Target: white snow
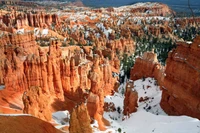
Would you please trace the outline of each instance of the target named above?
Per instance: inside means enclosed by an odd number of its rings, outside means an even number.
[[[144,102],[139,103],[139,100],[138,103],[138,110],[136,113],[132,113],[129,119],[128,117],[122,115],[122,112],[120,115],[117,111],[113,112],[105,112],[104,115],[105,118],[110,121],[111,125],[105,132],[117,133],[118,128],[121,128],[122,132],[129,133],[200,133],[200,121],[197,119],[185,116],[167,116],[163,110],[161,108],[159,104],[161,99],[161,96],[162,92],[157,85],[156,80],[152,78],[146,78],[145,80],[143,79],[138,80],[134,82],[134,86],[136,87],[132,88],[138,92],[138,97],[149,97],[149,99]],[[123,110],[123,102],[124,98],[121,94],[115,93],[114,96],[108,96],[105,98],[105,102],[112,102],[114,103],[116,108],[119,107]],[[96,130],[95,129],[95,133],[103,133],[103,132]],[[125,118],[124,122],[121,118]],[[151,106],[151,109],[148,109],[149,106]]]
[[[5,85],[0,85],[0,90],[1,90],[5,89]]]
[[[48,36],[48,29],[43,29],[42,31],[42,35],[46,36],[47,34]]]
[[[24,34],[24,29],[19,29],[15,32],[18,34]]]
[[[39,35],[40,30],[37,28],[34,29],[34,34],[35,36]]]
[[[122,132],[129,133],[200,133],[200,121],[197,119],[185,116],[170,116],[166,115],[159,105],[161,98],[162,91],[161,91],[157,85],[156,80],[152,78],[148,78],[144,79],[141,79],[134,82],[134,88],[132,88],[138,92],[138,97],[149,97],[149,99],[145,101],[141,102],[138,101],[138,106],[139,104],[138,110],[136,113],[132,113],[128,119],[128,116],[123,116],[122,112],[123,110],[124,95],[120,94],[121,93],[116,93],[112,96],[106,96],[104,100],[104,102],[110,103],[112,102],[117,110],[113,112],[104,112],[104,118],[105,118],[109,121],[110,121],[111,126],[105,127],[108,129],[105,131],[99,131],[97,121],[93,122],[95,123],[90,125],[93,129],[94,133],[118,133],[117,129],[121,128]],[[65,111],[65,112],[60,111],[62,112],[57,112],[53,114],[53,119],[60,125],[55,127],[60,128],[64,126],[62,125],[69,125],[69,123],[64,121],[63,123],[63,119],[69,118],[69,112]],[[126,84],[126,83],[121,84],[121,85],[118,90],[120,90],[127,85]],[[116,108],[119,108],[121,112],[119,113]],[[132,82],[134,81],[130,81],[128,82]],[[124,119],[124,121],[121,120]]]
[[[127,133],[199,133],[200,131],[200,124],[199,120],[192,118],[184,116],[165,116],[159,115],[157,116],[148,112],[142,110],[132,114],[130,118],[122,122],[121,122],[120,126],[121,124],[124,128],[123,132],[124,131]]]
[[[53,112],[52,117],[56,123],[62,125],[69,126],[69,123],[70,115],[68,111],[59,111],[54,113]]]
[[[111,34],[113,30],[109,27],[108,28],[108,29],[105,28],[103,24],[104,23],[97,23],[96,25],[102,32],[103,30],[103,32],[106,36],[108,39],[110,32]]]
[[[138,97],[140,98],[141,97],[145,98],[145,97],[149,98],[149,99],[143,102],[139,102],[139,98],[138,100],[138,102],[139,108],[138,106],[138,111],[142,110],[146,110],[152,113],[157,115],[158,114],[166,115],[164,111],[162,109],[159,104],[161,100],[162,91],[161,91],[159,86],[157,86],[157,83],[155,79],[151,78],[144,78],[146,79],[141,79],[134,82],[134,87],[135,85],[134,89],[138,92]]]

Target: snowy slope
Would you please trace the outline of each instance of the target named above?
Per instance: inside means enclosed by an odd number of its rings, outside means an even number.
[[[158,116],[148,112],[140,110],[140,111],[137,112],[132,114],[130,118],[122,122],[121,123],[124,129],[123,131],[127,133],[199,133],[200,131],[200,124],[199,120],[192,118],[184,116],[166,116],[158,115]]]
[[[155,79],[151,78],[147,78],[145,79],[141,79],[134,82],[134,86],[133,90],[136,90],[138,93],[138,97],[148,97],[149,99],[140,103],[138,99],[138,110],[136,113],[132,113],[130,117],[131,118],[129,118],[118,113],[117,111],[104,113],[104,117],[111,122],[111,125],[106,132],[110,131],[114,133],[117,132],[118,128],[121,128],[122,132],[131,133],[200,133],[200,121],[197,119],[185,116],[167,116],[160,106],[159,104],[161,99],[162,92],[157,85],[157,83]],[[124,98],[121,94],[115,93],[115,95],[113,96],[108,96],[105,98],[105,102],[112,102],[114,103],[116,108],[120,106],[121,109],[123,109],[123,102]],[[124,122],[121,118],[125,118]],[[100,133],[100,131],[96,131],[96,133]]]
[[[138,101],[138,106],[139,104],[138,111],[145,110],[154,114],[158,115],[163,114],[161,115],[166,115],[165,113],[160,106],[160,104],[162,92],[157,84],[157,81],[155,79],[151,78],[147,78],[145,79],[141,79],[134,82],[134,86],[133,90],[136,90],[138,93],[138,97],[148,98],[149,99],[143,102],[139,102],[139,98]]]
[[[122,112],[123,108],[124,95],[117,93],[116,92],[113,96],[109,96],[105,97],[104,101],[108,103],[114,103],[116,109],[120,108],[121,112],[119,113],[117,110],[113,112],[104,112],[104,117],[109,121],[110,121],[111,126],[107,127],[107,131],[99,131],[97,122],[91,125],[95,133],[118,133],[118,129],[120,128],[122,133],[178,133],[200,133],[200,121],[197,119],[185,116],[170,116],[166,115],[159,105],[161,98],[162,91],[161,91],[157,85],[156,80],[152,78],[148,78],[144,79],[141,79],[134,82],[134,88],[132,88],[138,92],[138,97],[148,97],[148,100],[141,102],[140,103],[138,99],[138,106],[139,104],[138,110],[136,113],[132,113],[129,119],[127,116],[123,116]],[[53,114],[53,117],[57,123],[62,123],[64,122],[59,121],[68,116],[68,114],[64,115],[61,112]],[[125,83],[120,86],[120,88],[121,88],[125,87]],[[68,125],[68,123],[64,124]],[[124,119],[124,121],[121,120]]]
[[[52,117],[57,124],[62,125],[69,126],[69,123],[70,115],[68,111],[59,111],[54,113],[53,112]]]

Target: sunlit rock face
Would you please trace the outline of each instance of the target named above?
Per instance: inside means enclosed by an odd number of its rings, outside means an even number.
[[[91,118],[97,119],[100,129],[104,130],[105,128],[103,121],[103,116],[104,96],[112,94],[116,86],[117,78],[112,76],[112,72],[119,71],[119,61],[113,54],[112,58],[115,60],[110,61],[103,56],[97,55],[88,55],[79,49],[69,47],[62,49],[61,46],[61,42],[54,40],[50,40],[50,46],[46,48],[39,47],[34,40],[33,34],[26,33],[28,34],[8,36],[3,37],[2,41],[1,57],[1,61],[0,82],[5,91],[17,92],[21,95],[23,94],[20,104],[21,112],[27,113],[47,121],[51,121],[51,113],[56,110],[52,105],[58,101],[65,102],[65,99],[70,99],[70,106],[61,108],[63,109],[67,109],[71,111],[75,105],[81,102],[86,102],[88,97],[90,98],[88,101],[92,101],[89,94],[90,92],[94,94],[98,100],[88,108],[89,112],[93,111],[92,109],[97,107],[93,114],[89,113]],[[4,99],[8,99],[5,95],[1,95]],[[14,99],[9,99],[10,102],[14,102]],[[8,42],[12,42],[14,44],[7,44]],[[58,104],[55,106],[63,106]],[[25,106],[22,106],[22,101]],[[24,39],[21,38],[22,35]],[[29,46],[29,48],[25,47]]]
[[[92,133],[92,129],[90,125],[90,117],[88,113],[87,108],[84,104],[82,104],[80,105],[74,109],[73,110],[71,114],[70,120],[70,124],[69,131],[71,133]]]
[[[138,95],[137,91],[132,90],[133,87],[134,89],[133,83],[131,82],[129,83],[127,83],[126,88],[124,103],[124,108],[123,113],[124,115],[128,115],[137,111],[138,104],[137,103],[138,99]]]
[[[104,109],[109,107],[108,103],[104,103],[105,96],[112,95],[119,88],[118,75],[121,66],[120,59],[125,55],[131,56],[136,50],[137,37],[141,37],[152,34],[154,36],[164,38],[169,34],[173,37],[172,33],[174,29],[170,27],[171,24],[169,16],[173,16],[174,12],[170,8],[163,4],[157,3],[140,3],[138,4],[115,8],[108,8],[94,9],[85,7],[72,9],[65,6],[58,9],[43,9],[34,10],[35,8],[29,10],[25,12],[22,5],[17,8],[10,6],[1,11],[0,18],[0,28],[1,32],[0,45],[0,112],[5,113],[27,113],[44,120],[51,121],[52,117],[52,112],[63,110],[68,110],[72,115],[70,132],[92,132],[90,125],[91,120],[97,122],[99,130],[105,131],[109,123],[104,118]],[[179,65],[181,61],[177,59],[170,54],[167,68],[164,74],[165,67],[161,66],[157,59],[157,55],[153,52],[147,52],[142,57],[137,59],[135,65],[131,71],[131,79],[134,80],[147,77],[152,77],[156,78],[159,84],[164,88],[162,104],[164,110],[170,114],[182,114],[177,108],[181,108],[187,112],[197,112],[199,108],[198,98],[199,79],[197,74],[188,68],[183,68],[190,72],[182,74]],[[124,114],[127,115],[137,111],[138,102],[138,93],[133,89],[133,83],[128,83],[126,87],[124,105]],[[185,50],[183,53],[188,56],[189,65],[194,68],[199,65],[197,58],[199,58],[199,50],[192,45],[188,47],[184,45]],[[173,85],[178,79],[180,80],[177,85],[181,91],[185,89],[188,93],[178,98]],[[194,77],[190,80],[188,76],[185,80],[183,74],[189,74],[192,73]],[[175,68],[179,69],[176,74],[171,67],[175,64],[179,63]],[[194,21],[188,20],[179,25],[186,25]],[[195,86],[191,85],[193,78],[195,82]],[[9,4],[14,5],[18,3],[8,2]],[[111,105],[114,111],[118,108]],[[190,98],[193,102],[190,108]],[[183,66],[188,64],[182,61]],[[178,102],[185,100],[184,104]],[[194,55],[190,57],[190,51]],[[139,100],[146,100],[143,97]],[[195,113],[191,115],[197,117]],[[177,76],[180,72],[181,77]],[[180,106],[176,106],[177,102]]]
[[[0,116],[1,121],[0,124],[1,132],[10,133],[17,132],[15,131],[22,133],[32,132],[43,133],[63,133],[63,132],[57,129],[51,124],[50,123],[37,118],[32,116],[24,115],[18,115],[12,116],[12,115],[10,116]],[[14,126],[11,126],[12,125]]]
[[[199,110],[200,104],[200,97],[199,99],[200,93],[199,94],[200,86],[200,59],[200,36],[199,36],[194,39],[193,43],[189,45],[189,44],[182,43],[178,44],[177,48],[170,52],[167,60],[166,71],[165,69],[166,76],[164,79],[163,85],[164,87],[161,104],[162,107],[168,114],[173,115],[188,115],[193,117],[200,118],[200,114]]]
[[[159,84],[160,82],[161,84],[164,76],[163,75],[163,71],[164,69],[158,61],[157,58],[157,53],[156,55],[153,51],[151,52],[145,52],[141,58],[137,58],[134,66],[131,70],[130,77],[131,80],[136,80],[142,78],[153,77],[157,79],[158,79]]]
[[[55,14],[48,14],[41,12],[31,13],[19,13],[15,11],[13,11],[8,14],[2,15],[0,20],[1,22],[0,30],[7,31],[12,33],[16,30],[15,29],[27,28],[27,26],[33,27],[46,28],[50,27],[53,24],[58,25],[60,21],[59,22],[59,17]]]
[[[27,91],[25,91],[22,98],[24,106],[23,111],[23,113],[28,114],[30,114],[44,120],[51,121],[51,117],[50,104],[51,103],[50,100],[51,100],[49,95],[46,93],[44,93],[40,87],[36,87],[36,86],[34,87],[29,87],[31,88]]]
[[[1,62],[1,66],[0,73],[1,84],[5,84],[7,90],[16,91],[20,91],[25,90],[26,87],[27,89],[27,82],[24,73],[24,66],[23,62],[25,61],[27,55],[29,54],[33,54],[38,55],[38,45],[36,45],[34,35],[31,33],[25,33],[27,34],[19,35],[7,35],[3,36],[0,38],[1,44],[1,56],[0,58]]]
[[[158,83],[163,91],[162,95],[162,99],[160,104],[164,111],[170,115],[186,115],[198,118],[200,118],[199,108],[200,102],[199,96],[200,96],[199,90],[200,88],[200,62],[199,60],[200,56],[199,51],[200,53],[200,44],[199,46],[200,39],[200,35],[194,39],[193,44],[178,43],[177,48],[168,53],[168,58],[166,62],[166,67],[161,66],[158,62],[155,54],[150,52],[145,54],[141,58],[137,58],[134,66],[131,72],[131,79],[134,80],[147,77],[153,77],[157,79]]]

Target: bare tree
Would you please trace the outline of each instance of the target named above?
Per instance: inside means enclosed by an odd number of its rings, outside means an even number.
[[[195,25],[198,27],[198,24],[196,22],[194,13],[192,7],[191,9],[190,0],[188,0],[188,6],[191,12]]]

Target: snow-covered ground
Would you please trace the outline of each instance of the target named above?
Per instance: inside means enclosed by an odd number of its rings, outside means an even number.
[[[52,116],[53,119],[56,123],[60,125],[69,126],[69,123],[70,115],[68,111],[60,111],[53,113]]]
[[[138,112],[139,111],[147,110],[145,111],[150,112],[156,115],[166,115],[166,114],[162,109],[160,106],[160,104],[162,92],[157,84],[157,81],[153,78],[147,78],[145,79],[141,79],[134,82],[134,86],[133,90],[136,90],[138,93],[138,97],[143,97],[143,99],[147,98],[147,100],[140,103],[138,98]]]
[[[141,79],[134,82],[134,86],[133,90],[137,91],[138,93],[138,97],[149,98],[145,101],[141,102],[140,103],[138,99],[138,110],[136,113],[132,113],[129,118],[127,116],[123,116],[122,111],[123,111],[123,107],[124,95],[120,94],[121,93],[116,93],[112,96],[107,96],[104,101],[108,103],[112,102],[115,105],[116,111],[112,112],[104,112],[104,117],[109,121],[110,121],[111,126],[107,127],[107,131],[100,131],[95,127],[99,127],[98,126],[97,122],[96,122],[90,126],[92,126],[95,133],[118,133],[118,129],[121,130],[121,133],[177,133],[200,133],[200,121],[197,119],[185,116],[170,116],[166,115],[159,105],[161,98],[162,91],[161,91],[157,85],[156,81],[152,78],[148,78],[144,79]],[[54,113],[53,116],[54,120],[58,123],[68,124],[69,123],[64,123],[61,121],[65,118],[69,117],[69,116],[68,112],[57,112],[59,113]],[[123,88],[126,84],[123,84],[119,87]]]
[[[0,85],[0,90],[1,90],[5,89],[5,85]]]

